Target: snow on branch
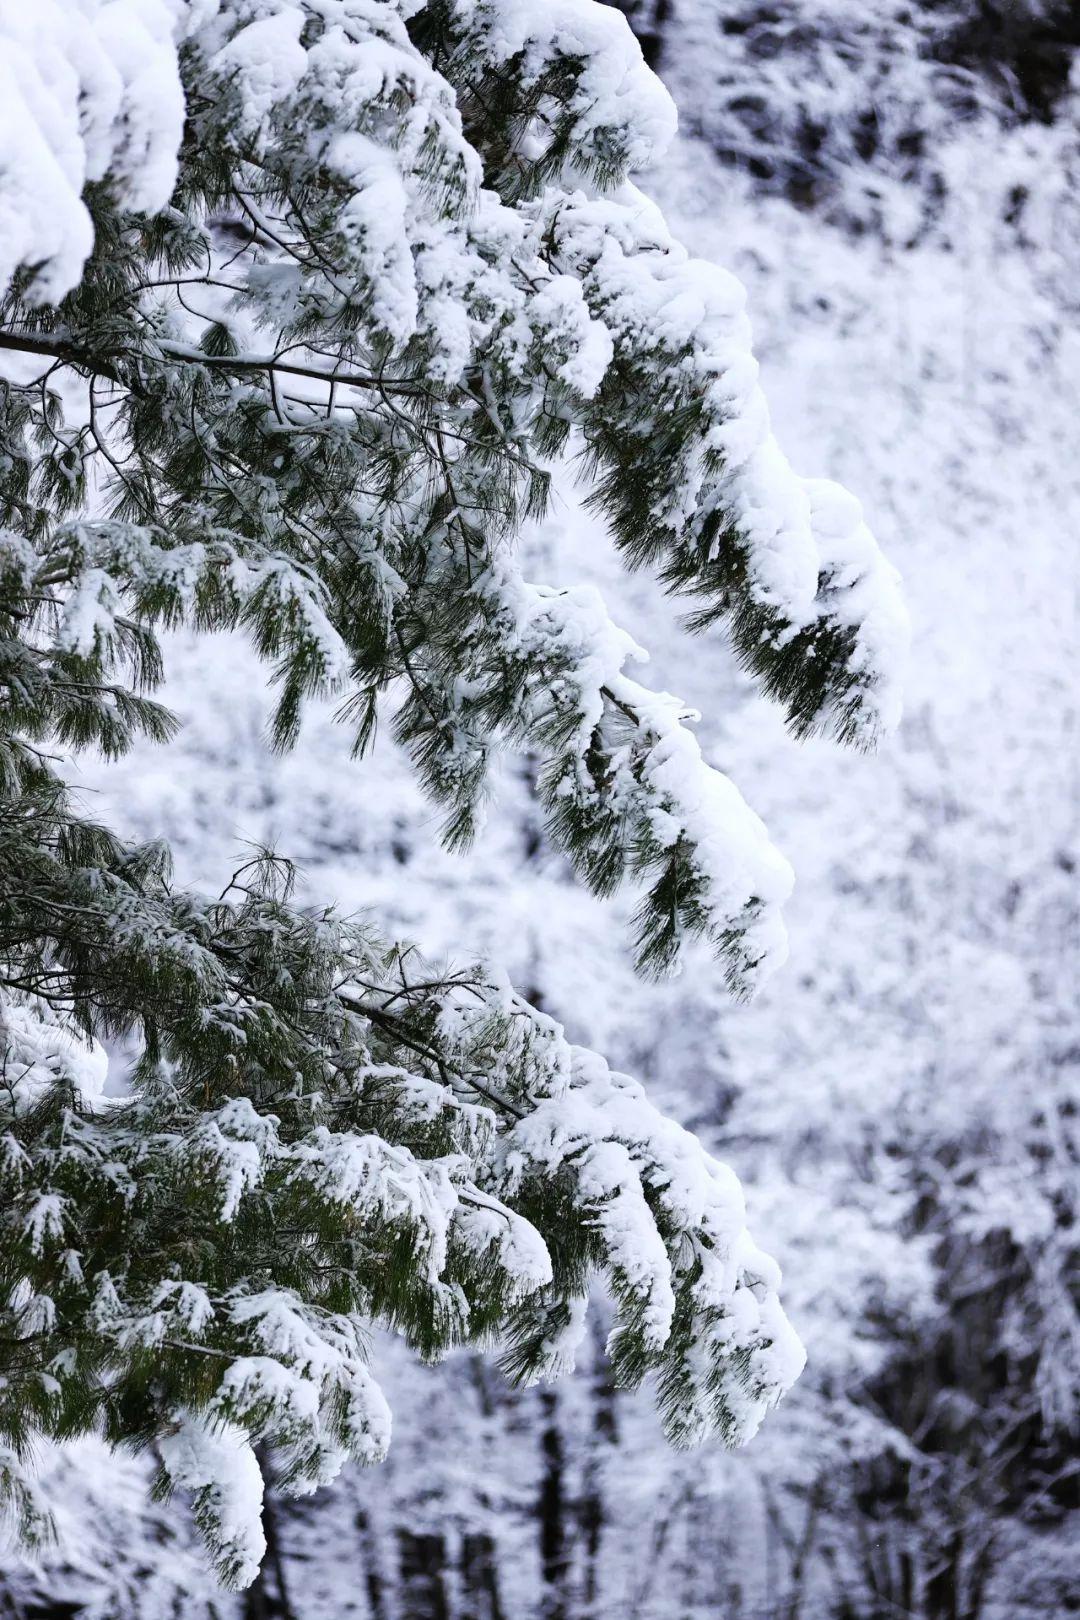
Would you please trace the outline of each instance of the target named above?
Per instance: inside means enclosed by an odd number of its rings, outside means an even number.
[[[590,310],[613,334],[614,360],[584,419],[589,461],[599,480],[590,499],[610,520],[617,541],[633,564],[653,563],[671,588],[706,599],[692,620],[697,628],[724,619],[742,660],[785,707],[798,734],[823,729],[868,746],[897,724],[908,629],[896,571],[884,560],[854,500],[838,487],[796,477],[773,436],[752,350],[743,289],[731,274],[690,256],[670,236],[657,209],[629,184],[616,197],[550,196],[544,201],[545,218],[555,243],[555,267],[580,278]]]
[[[103,1100],[58,1017],[5,1002],[3,1072],[24,1076],[45,1059],[51,1067],[17,1090],[6,1120],[2,1258],[13,1333],[36,1348],[4,1387],[0,1419],[39,1375],[70,1422],[121,1438],[125,1401],[149,1401],[161,1439],[162,1483],[191,1490],[197,1519],[224,1580],[243,1585],[259,1558],[256,1444],[274,1446],[281,1489],[304,1493],[333,1478],[346,1461],[378,1462],[389,1444],[390,1412],[367,1366],[364,1324],[391,1327],[430,1359],[461,1342],[502,1343],[509,1371],[530,1381],[568,1368],[591,1273],[606,1274],[617,1307],[611,1349],[617,1377],[630,1386],[652,1376],[670,1437],[687,1445],[714,1435],[742,1444],[799,1373],[803,1353],[778,1304],[779,1270],[750,1240],[737,1179],[649,1102],[641,1087],[577,1046],[492,974],[437,976],[415,959],[321,917],[289,916],[256,888],[234,910],[217,906],[214,938],[182,899],[178,908],[236,984],[261,963],[263,1008],[234,991],[225,1007],[206,975],[201,1007],[159,1005],[153,1049],[140,1062],[141,1084],[128,1101]],[[236,1051],[263,1070],[261,1104],[223,1084]],[[159,931],[164,895],[144,908],[142,930]],[[125,994],[123,955],[112,972],[114,999]],[[139,902],[132,896],[127,934],[139,932]],[[261,1033],[272,1010],[276,1037],[264,1047]],[[289,984],[307,975],[302,1000]]]
[[[27,275],[26,293],[36,303],[54,303],[77,285],[93,242],[92,220],[83,198],[86,185],[106,179],[129,209],[155,211],[166,206],[177,175],[177,157],[183,129],[184,97],[179,78],[173,23],[185,9],[156,0],[90,0],[77,6],[62,0],[2,0],[0,16],[0,297],[18,273]]]
[[[641,969],[658,974],[673,968],[684,938],[704,935],[722,959],[731,989],[745,995],[786,958],[786,938],[779,909],[795,882],[789,865],[770,843],[765,828],[727,777],[707,764],[688,725],[698,716],[670,694],[648,690],[625,673],[626,662],[648,657],[608,616],[599,594],[590,586],[562,590],[526,583],[509,560],[500,558],[482,589],[491,619],[483,628],[491,666],[462,702],[479,716],[501,714],[496,693],[509,684],[516,702],[503,721],[512,736],[544,752],[541,781],[552,836],[591,887],[604,894],[630,872],[645,876],[649,886],[638,913],[638,959]]]

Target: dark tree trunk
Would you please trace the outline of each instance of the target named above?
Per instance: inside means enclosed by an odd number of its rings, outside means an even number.
[[[372,1620],[389,1620],[385,1585],[380,1568],[375,1538],[370,1519],[366,1511],[360,1508],[354,1517],[363,1559],[364,1583]]]
[[[461,1620],[504,1620],[499,1594],[495,1543],[489,1533],[473,1532],[463,1536],[461,1565],[462,1569],[463,1608]]]
[[[614,1388],[602,1343],[594,1344],[595,1371],[592,1383],[594,1404],[592,1430],[578,1517],[584,1552],[583,1609],[585,1616],[594,1616],[602,1599],[601,1588],[600,1555],[608,1513],[604,1494],[606,1457],[618,1439]]]
[[[544,1416],[541,1442],[544,1464],[539,1503],[540,1552],[544,1589],[542,1609],[544,1620],[567,1620],[566,1581],[568,1562],[563,1440],[558,1424],[557,1399],[553,1392],[545,1392],[541,1398]]]
[[[445,1537],[440,1534],[417,1534],[404,1528],[397,1531],[399,1554],[400,1592],[400,1620],[449,1620],[450,1613],[445,1580],[447,1562]]]

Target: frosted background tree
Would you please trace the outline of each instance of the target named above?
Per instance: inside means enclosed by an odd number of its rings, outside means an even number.
[[[686,705],[627,673],[644,655],[588,582],[535,582],[522,570],[522,526],[537,533],[576,470],[586,506],[627,563],[691,602],[690,630],[726,641],[797,737],[821,733],[868,749],[896,722],[907,629],[894,575],[844,489],[794,475],[769,429],[737,281],[682,249],[628,174],[654,160],[675,129],[672,105],[618,14],[585,0],[550,5],[307,3],[3,7],[13,91],[5,274],[2,521],[4,1135],[4,1487],[25,1535],[43,1534],[47,1515],[22,1464],[37,1439],[86,1433],[157,1452],[159,1493],[184,1488],[224,1581],[250,1583],[263,1554],[257,1445],[270,1447],[279,1488],[302,1494],[387,1451],[390,1413],[368,1366],[365,1330],[385,1326],[430,1361],[463,1343],[498,1347],[510,1377],[528,1383],[572,1367],[592,1273],[603,1273],[615,1312],[606,1347],[619,1386],[651,1380],[666,1433],[679,1445],[746,1440],[801,1370],[802,1350],[777,1301],[778,1269],[748,1238],[739,1184],[697,1140],[488,967],[431,966],[364,920],[293,899],[294,871],[274,852],[241,856],[218,894],[174,886],[164,844],[124,842],[73,800],[54,750],[126,754],[140,737],[169,747],[175,719],[148,694],[163,675],[159,630],[244,631],[273,674],[272,745],[295,745],[308,703],[332,699],[357,756],[387,723],[458,851],[477,835],[494,760],[512,750],[530,762],[546,842],[594,895],[634,887],[633,952],[644,977],[667,974],[703,941],[717,978],[745,997],[783,960],[791,871],[729,779],[704,761]]]

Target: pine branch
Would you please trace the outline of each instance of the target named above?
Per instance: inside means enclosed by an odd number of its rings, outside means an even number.
[[[194,364],[207,369],[243,374],[249,372],[295,375],[328,385],[342,384],[393,396],[431,399],[431,391],[415,383],[343,369],[341,365],[328,369],[304,365],[284,359],[282,352],[259,355],[214,355],[196,347],[153,335],[148,337],[145,346],[117,351],[126,357],[152,361],[163,360]],[[98,373],[121,385],[126,381],[116,366],[60,332],[18,332],[0,327],[0,348],[47,357],[52,356],[92,373]]]

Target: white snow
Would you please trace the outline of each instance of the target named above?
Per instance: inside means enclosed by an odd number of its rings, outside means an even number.
[[[454,18],[472,27],[483,59],[495,68],[522,54],[522,83],[536,82],[555,57],[579,60],[583,66],[571,107],[575,116],[572,146],[575,156],[589,154],[602,144],[595,139],[616,130],[625,143],[628,166],[634,171],[659,157],[675,134],[677,117],[673,102],[659,79],[647,69],[625,16],[595,0],[549,0],[541,7],[529,0],[453,0]]]
[[[731,516],[749,551],[750,590],[755,599],[784,615],[791,636],[826,613],[858,631],[854,667],[860,691],[859,732],[866,744],[874,743],[898,722],[909,632],[897,573],[883,558],[856,502],[796,476],[773,434],[753,352],[743,289],[730,272],[692,256],[669,233],[658,210],[629,182],[613,197],[552,198],[548,220],[557,242],[557,261],[582,277],[589,305],[612,333],[616,350],[641,359],[655,354],[668,373],[657,384],[670,387],[669,377],[706,408],[702,437],[666,507],[651,514],[674,535],[694,534],[719,504]],[[708,465],[709,450],[723,452],[719,471]],[[826,582],[826,601],[818,600],[821,576]]]
[[[207,1524],[214,1541],[235,1570],[231,1584],[239,1588],[251,1585],[267,1548],[262,1527],[263,1482],[258,1463],[244,1433],[228,1423],[213,1425],[191,1414],[179,1414],[175,1431],[159,1442],[162,1463],[173,1485],[192,1494],[196,1515]]]
[[[174,42],[174,8],[159,0],[0,0],[0,293],[20,269],[31,271],[30,296],[38,302],[54,302],[76,285],[92,243],[91,221],[82,198],[85,185],[109,174],[122,200],[135,210],[163,208],[173,188],[184,113]]]
[[[40,1101],[43,1094],[59,1081],[70,1083],[86,1104],[92,1105],[104,1092],[108,1069],[108,1055],[99,1041],[90,1040],[23,1003],[0,996],[0,1087],[7,1094],[16,1110],[30,1108]]]

